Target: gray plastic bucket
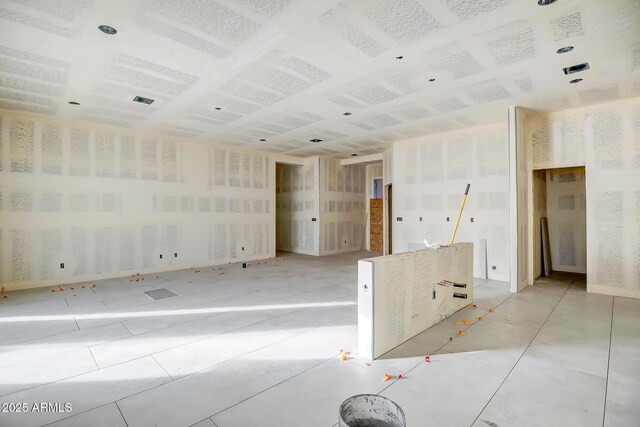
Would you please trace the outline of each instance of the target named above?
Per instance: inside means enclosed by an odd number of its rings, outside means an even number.
[[[351,396],[341,404],[339,411],[339,427],[406,427],[405,415],[402,409],[394,402],[382,396],[369,394]]]

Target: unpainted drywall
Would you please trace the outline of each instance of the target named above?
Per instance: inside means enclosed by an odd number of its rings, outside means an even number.
[[[531,147],[526,143],[527,125],[528,117],[524,109],[520,107],[509,107],[509,182],[510,216],[509,236],[510,270],[510,288],[512,292],[518,292],[533,283],[530,272],[531,257],[533,253],[530,247],[533,237],[533,226],[530,206],[532,189],[531,164]]]
[[[548,219],[552,266],[553,271],[569,272],[587,274],[586,235],[586,206],[585,173],[584,168],[563,168],[546,170],[547,204],[547,215]]]
[[[459,243],[454,245],[435,249],[426,249],[365,259],[358,262],[358,355],[372,359],[380,356],[473,302],[473,286],[472,265],[473,249],[471,243]],[[467,297],[463,298],[454,297],[454,293]],[[449,284],[438,284],[443,281],[454,282]]]
[[[585,166],[586,176],[587,287],[589,291],[614,295],[640,298],[640,97],[628,100],[547,114],[540,114],[530,119],[528,125],[528,139],[533,151],[533,169],[541,169],[574,166]]]
[[[474,242],[474,248],[480,248],[479,241],[485,238],[487,242],[487,254],[488,274],[489,279],[509,280],[509,258],[508,254],[509,236],[509,177],[507,135],[506,122],[416,138],[394,143],[392,156],[385,153],[385,160],[393,158],[393,234],[393,253],[407,251],[410,243],[422,243],[423,238],[433,242],[449,243],[467,182],[472,184],[456,237],[456,242]],[[479,265],[480,256],[474,254],[474,274],[481,277],[484,266]],[[388,179],[385,173],[385,184]]]
[[[322,183],[320,193],[320,255],[326,255],[361,250],[364,246],[366,185],[365,180],[366,169],[364,165],[341,166],[339,159],[320,157],[320,182]]]
[[[69,122],[25,114],[2,112],[0,116],[0,281],[8,290],[204,265],[263,258],[274,256],[274,181],[276,156],[205,143],[181,140],[174,137],[79,122]]]
[[[369,218],[371,217],[369,199],[374,198],[374,179],[383,179],[383,165],[382,161],[377,163],[369,164],[366,165],[366,201],[365,199],[366,219],[367,217],[365,232],[365,249],[370,251],[370,223]],[[380,197],[383,193],[383,189],[382,187],[378,189]]]
[[[310,157],[305,160],[302,166],[282,164],[276,164],[276,247],[278,251],[292,252],[311,255],[319,255],[319,188],[318,184],[319,176],[319,157]]]

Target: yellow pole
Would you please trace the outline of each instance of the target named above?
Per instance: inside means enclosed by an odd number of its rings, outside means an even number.
[[[462,213],[463,209],[465,205],[468,193],[470,188],[470,184],[467,184],[467,186],[464,194],[459,212],[459,214],[456,221],[455,226],[450,242],[451,246],[454,242],[455,236],[458,228]]]

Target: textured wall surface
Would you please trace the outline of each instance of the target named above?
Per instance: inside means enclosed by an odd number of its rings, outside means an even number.
[[[473,302],[472,249],[471,243],[459,243],[454,245],[437,249],[426,249],[365,259],[358,262],[358,355],[372,359],[376,358],[394,348]],[[445,280],[467,285],[466,289],[440,283]],[[466,295],[466,298],[456,298],[453,293]]]
[[[276,164],[276,250],[281,251],[292,252],[313,255],[319,255],[319,188],[318,184],[319,164],[319,157],[306,158],[304,166]]]
[[[365,179],[366,171],[364,165],[341,166],[339,160],[328,158],[320,158],[320,180],[321,184],[320,199],[320,255],[332,254],[360,250],[364,247],[366,187]]]
[[[534,169],[568,166],[586,166],[587,254],[587,273],[588,289],[592,291],[640,298],[640,97],[630,100],[538,116],[529,121],[529,136],[533,151],[533,165]]]
[[[269,257],[274,255],[274,160],[264,153],[251,152],[220,146],[84,123],[49,120],[24,114],[2,113],[0,117],[0,282],[9,289],[86,280],[96,278]]]
[[[431,242],[449,242],[466,184],[471,182],[471,188],[456,238],[456,242],[473,242],[476,251],[480,239],[487,239],[488,278],[508,281],[509,274],[508,253],[509,234],[508,229],[509,210],[508,199],[508,162],[507,131],[506,122],[492,125],[467,129],[403,141],[393,145],[393,246],[394,253],[408,250],[409,243],[421,243],[424,238]],[[479,257],[474,253],[474,274],[479,275],[483,267],[478,264]]]
[[[585,172],[583,168],[561,168],[561,169],[546,170],[547,204],[546,202],[548,221],[552,263],[552,270],[557,271],[573,272],[587,274],[586,235],[586,207]]]

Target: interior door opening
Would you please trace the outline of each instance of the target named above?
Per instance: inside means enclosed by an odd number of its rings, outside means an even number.
[[[533,172],[533,278],[550,275],[554,272],[571,273],[586,275],[587,270],[586,235],[586,200],[585,171],[584,167],[537,170]]]

